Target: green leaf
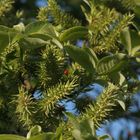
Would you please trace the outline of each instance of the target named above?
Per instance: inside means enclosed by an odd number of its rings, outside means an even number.
[[[46,45],[47,42],[39,38],[35,38],[28,37],[21,39],[19,42],[19,43],[23,48],[24,49],[36,49]]]
[[[128,84],[126,79],[122,73],[118,72],[113,72],[115,73],[112,73],[108,75],[111,80],[111,82],[115,84],[115,85],[119,85],[124,92],[127,92],[128,88]]]
[[[124,102],[120,100],[117,100],[117,101],[125,112],[126,108],[126,107]]]
[[[88,135],[88,133],[92,136],[96,136],[94,124],[92,120],[86,119],[87,120],[83,120],[80,124],[80,129],[82,133],[83,136],[86,136],[87,133]]]
[[[14,31],[12,32],[16,31],[15,30],[11,28],[1,25],[0,26],[0,32],[5,32],[6,33]]]
[[[55,138],[58,140],[63,140],[62,133],[63,135],[63,128],[61,126],[57,128]]]
[[[54,133],[48,132],[50,133],[43,133],[36,136],[34,136],[28,139],[29,140],[54,140],[55,137]]]
[[[51,35],[46,34],[34,33],[36,34],[32,34],[27,37],[36,38],[38,38],[43,40],[46,41],[53,39],[53,37],[49,36]]]
[[[27,25],[25,29],[25,34],[29,34],[27,35],[32,34],[47,34],[53,37],[56,37],[56,30],[55,32],[54,28],[50,23],[42,21],[36,21],[38,22],[34,22]]]
[[[76,117],[72,114],[67,112],[66,115],[67,117],[68,115],[69,120],[73,127],[73,129],[72,133],[73,137],[77,140],[88,140],[92,139],[93,140],[97,140],[95,130],[93,121],[88,119],[85,119],[79,122],[80,121],[77,121]]]
[[[126,47],[127,50],[129,55],[134,56],[137,51],[139,51],[138,45],[139,47],[140,45],[140,34],[139,36],[138,32],[131,30],[130,31],[128,27],[127,27],[125,28],[124,28],[123,32],[121,34],[121,40],[122,44]]]
[[[126,79],[123,74],[119,73],[119,85],[122,86],[126,81]]]
[[[139,54],[140,49],[140,45],[138,46],[137,46],[133,48],[132,49],[131,56],[137,56],[138,52]]]
[[[112,140],[111,136],[109,135],[104,135],[102,136],[101,136],[97,139],[102,140]]]
[[[138,52],[136,52],[134,56],[137,58],[140,57],[140,51]]]
[[[0,54],[5,48],[6,47],[8,46],[10,42],[9,43],[9,38],[8,34],[4,33],[5,32],[0,32]]]
[[[73,127],[79,129],[79,125],[78,121],[77,121],[75,116],[71,113],[67,112],[65,112],[65,114],[68,118],[71,123],[72,123]]]
[[[140,3],[138,4],[137,4],[134,10],[134,11],[136,15],[136,16],[140,17]]]
[[[87,0],[83,0],[90,8],[91,4],[90,6],[91,3]]]
[[[124,75],[119,72],[120,73],[111,73],[109,76],[112,82],[116,85],[122,86],[120,87],[126,86],[126,80],[124,76]]]
[[[26,48],[29,48],[29,45],[31,49],[37,48],[41,47],[46,44],[46,41],[50,40],[60,48],[62,49],[63,48],[62,44],[58,41],[56,30],[54,28],[50,23],[41,21],[36,21],[38,22],[34,22],[26,26],[25,31],[25,35],[26,33],[27,37],[21,40],[20,43],[20,44]]]
[[[130,34],[129,29],[127,26],[126,29],[125,27],[121,33],[121,41],[124,46],[125,46],[127,51],[130,56],[131,53],[131,47],[132,49],[131,42],[131,38]]]
[[[96,137],[92,135],[88,132],[83,134],[82,131],[81,131],[78,129],[74,129],[72,132],[72,134],[75,139],[76,140],[98,140],[97,137]],[[85,129],[86,129],[86,128],[85,127]]]
[[[139,64],[140,62],[140,58],[136,58],[136,60]]]
[[[96,69],[97,73],[100,75],[104,75],[115,72],[120,71],[123,67],[125,63],[126,65],[126,62],[124,58],[125,58],[125,55],[121,54],[117,54],[115,55],[107,56],[102,58],[98,63]]]
[[[91,58],[91,60],[94,60],[94,62],[93,62],[95,66],[96,66],[99,60],[98,59],[94,51],[92,51],[94,50],[88,47],[87,47],[82,48],[86,51]]]
[[[133,30],[130,30],[131,37],[132,47],[133,48],[140,45],[140,36],[138,32]]]
[[[63,47],[61,43],[55,38],[52,36],[48,34],[44,34],[37,33],[33,34],[32,34],[28,36],[32,38],[36,38],[43,39],[41,40],[47,41],[51,40],[52,42],[53,43],[57,45],[60,49],[63,49]]]
[[[21,33],[25,31],[25,27],[23,23],[19,23],[19,24],[13,26],[13,28],[17,31]]]
[[[62,44],[56,39],[54,38],[53,37],[52,42],[57,45],[60,49],[64,49],[63,48]]]
[[[81,133],[78,129],[74,129],[72,132],[72,134],[75,139],[76,140],[84,140],[84,138],[82,138]]]
[[[1,134],[0,136],[0,140],[26,140],[26,138],[21,136],[8,134]]]
[[[66,51],[70,56],[70,57],[76,61],[78,63],[90,73],[94,73],[95,71],[95,59],[94,61],[93,56],[86,52],[85,49],[70,45],[68,45],[64,47]]]
[[[64,42],[71,41],[75,41],[83,38],[87,38],[88,34],[88,29],[86,27],[82,26],[75,26],[77,27],[73,27],[64,31],[64,32],[60,34],[60,41]]]
[[[0,30],[0,53],[2,53],[4,49],[13,43],[19,40],[21,36],[13,32],[7,32],[9,33],[1,32]]]
[[[27,139],[29,139],[31,137],[40,133],[42,129],[40,129],[42,128],[38,125],[35,126],[30,129],[30,130],[27,134]]]

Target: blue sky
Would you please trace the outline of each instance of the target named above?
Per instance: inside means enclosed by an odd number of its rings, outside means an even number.
[[[48,0],[38,0],[37,3],[38,6],[41,7],[45,5],[46,5],[47,1]]]

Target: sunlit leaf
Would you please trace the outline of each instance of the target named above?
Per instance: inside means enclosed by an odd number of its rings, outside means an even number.
[[[29,34],[27,35],[32,34],[46,34],[50,35],[54,37],[56,37],[56,34],[54,28],[50,23],[42,21],[36,21],[38,22],[34,22],[27,25],[25,29],[25,34]]]
[[[1,134],[0,136],[0,140],[26,140],[26,138],[21,136],[8,134]]]
[[[117,101],[124,111],[126,110],[126,107],[124,102],[120,100],[117,100]]]
[[[19,43],[23,48],[24,49],[36,49],[46,45],[47,42],[39,38],[35,38],[28,37],[21,39]]]
[[[28,133],[27,134],[27,139],[29,139],[31,137],[36,135],[40,133],[42,129],[41,128],[39,125],[35,125],[37,126],[32,127]]]
[[[71,41],[75,41],[83,38],[87,38],[88,34],[88,29],[86,27],[82,26],[75,26],[77,27],[73,27],[64,31],[64,32],[60,34],[60,41],[64,42]]]

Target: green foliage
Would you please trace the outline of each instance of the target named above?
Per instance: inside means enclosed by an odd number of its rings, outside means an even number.
[[[95,127],[95,128],[99,127],[104,120],[108,118],[111,113],[113,107],[116,106],[116,100],[119,96],[119,88],[116,86],[110,83],[109,83],[108,87],[105,89],[97,99],[96,103],[94,105],[90,105],[89,108],[86,109],[86,111],[82,116],[82,118],[86,119],[87,118],[91,118],[93,120]]]
[[[43,113],[44,111],[47,117],[51,111],[59,100],[60,100],[66,96],[70,95],[70,92],[71,94],[74,90],[76,86],[77,87],[76,79],[71,80],[73,81],[68,81],[65,83],[60,83],[54,87],[53,87],[49,89],[48,89],[46,93],[43,93],[44,97],[40,103],[41,109],[42,107]]]
[[[60,41],[64,42],[71,41],[76,41],[78,39],[87,38],[88,33],[88,29],[82,26],[76,26],[71,28],[67,30],[66,30],[61,34],[60,35]]]
[[[48,7],[41,7],[39,10],[37,17],[40,21],[43,21],[48,20],[47,15],[48,11]]]
[[[122,0],[121,3],[124,7],[125,8],[129,10],[134,10],[136,5],[136,4],[135,0]]]
[[[117,40],[120,35],[121,31],[127,26],[130,24],[132,19],[133,19],[133,15],[129,14],[123,15],[124,16],[118,14],[118,13],[116,10],[107,8],[97,3],[97,4],[90,1],[86,1],[86,4],[89,6],[90,10],[91,11],[87,11],[83,6],[82,8],[88,22],[89,32],[89,38],[91,45],[91,46],[96,53],[117,52],[118,48],[116,44],[117,44]]]
[[[3,26],[8,24],[6,23],[0,26],[0,99],[0,133],[15,133],[23,136],[28,130],[27,138],[13,135],[1,135],[0,139],[5,140],[11,138],[15,139],[44,140],[48,139],[51,140],[88,140],[92,139],[99,140],[109,139],[108,135],[97,137],[95,131],[106,121],[117,117],[116,113],[118,110],[121,117],[123,110],[127,110],[129,101],[134,93],[139,89],[138,72],[139,68],[140,44],[139,28],[137,23],[139,4],[129,0],[117,1],[108,0],[108,5],[105,1],[89,0],[84,0],[81,7],[85,19],[83,23],[79,21],[60,7],[55,0],[49,0],[47,7],[40,8],[37,18],[35,21],[28,24],[21,22],[18,24],[13,24],[11,27]],[[78,117],[70,117],[70,120],[66,121],[63,111],[67,111],[66,102],[72,101],[74,103],[78,102],[80,98],[84,99],[82,102],[82,109],[75,107],[78,113]],[[91,85],[98,84],[104,87],[103,92],[94,100],[89,97],[91,102],[85,102],[88,91],[91,91]],[[13,1],[5,1],[7,5],[3,5],[3,1],[0,1],[0,17],[3,17],[11,8]],[[116,2],[125,8],[125,12],[120,11],[115,5],[111,8],[110,4]],[[10,128],[7,124],[11,124]]]
[[[121,36],[121,41],[125,48],[126,48],[127,52],[130,57],[138,57],[139,55],[139,48],[140,50],[139,45],[140,41],[139,40],[140,36],[137,32],[132,30],[132,31],[128,28],[126,28],[122,31]]]
[[[4,135],[0,135],[0,139],[3,140],[26,140],[24,137],[15,135],[6,135],[2,134]]]
[[[115,47],[117,47],[116,44],[117,39],[120,35],[121,31],[129,24],[133,17],[132,15],[127,15],[125,16],[121,19],[117,21],[115,22],[117,23],[113,23],[115,24],[111,26],[114,26],[112,30],[102,39],[101,38],[101,42],[98,43],[101,45],[94,47],[96,48],[93,48],[95,52],[99,53],[111,51],[117,50],[119,49]]]
[[[104,4],[108,5],[107,6],[116,8],[119,12],[123,13],[130,12],[130,11],[135,13],[137,17],[138,14],[139,16],[139,12],[137,11],[139,8],[139,0],[120,0],[122,1],[116,0],[107,0],[109,1],[104,1]]]
[[[65,58],[63,52],[60,50],[55,46],[49,46],[49,44],[46,48],[46,49],[43,50],[41,54],[41,57],[43,61],[40,62],[38,66],[38,78],[40,79],[41,85],[42,87],[43,85],[44,89],[48,87],[56,85],[59,81],[60,83],[59,79],[62,77],[64,69],[65,62]]]
[[[0,0],[0,17],[6,15],[4,14],[10,11],[12,7],[12,5],[14,2],[14,0]]]
[[[116,54],[111,56],[107,56],[103,58],[99,61],[97,65],[96,70],[98,73],[98,74],[102,75],[111,73],[120,71],[126,63],[125,54],[123,54],[119,53],[121,54]]]
[[[70,27],[81,25],[81,23],[76,19],[68,13],[62,11],[59,6],[58,6],[56,1],[54,0],[49,0],[48,3],[48,8],[49,12],[54,19],[54,23],[57,25],[61,25],[62,27],[62,28],[66,29]]]
[[[72,58],[77,62],[90,73],[93,73],[95,70],[96,64],[98,60],[98,57],[97,59],[96,55],[92,49],[85,47],[81,48],[75,47],[77,46],[68,45],[66,47],[65,45],[65,49],[70,56]]]
[[[19,94],[17,95],[18,97],[16,101],[17,106],[16,109],[16,113],[18,114],[20,121],[24,123],[24,125],[27,125],[30,129],[30,127],[32,124],[32,114],[36,113],[35,112],[35,102],[34,104],[33,99],[30,94],[23,90],[25,89],[22,88],[20,89],[19,90]]]
[[[99,137],[96,135],[94,125],[92,120],[85,119],[87,120],[83,120],[80,122],[76,121],[76,119],[73,115],[69,114],[67,114],[71,123],[73,127],[72,133],[72,137],[76,140],[104,140],[110,138],[108,139],[112,138],[108,135],[104,135]],[[17,140],[21,139],[26,140],[49,140],[63,140],[63,135],[62,137],[63,131],[63,127],[58,127],[55,133],[51,132],[43,133],[41,131],[41,127],[37,125],[33,127],[32,127],[28,133],[27,134],[27,138],[16,135],[0,135],[1,140],[10,140],[10,136],[12,140],[14,139]]]
[[[69,118],[69,120],[73,127],[72,134],[75,139],[76,140],[92,140],[90,139],[95,140],[102,140],[109,139],[112,138],[108,135],[104,135],[99,137],[96,135],[96,132],[93,121],[89,119],[81,120],[83,121],[78,122],[75,117],[70,114],[67,114]]]

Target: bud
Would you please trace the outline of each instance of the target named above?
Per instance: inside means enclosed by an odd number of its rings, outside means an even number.
[[[64,75],[68,75],[69,73],[69,72],[66,68],[64,71]]]

